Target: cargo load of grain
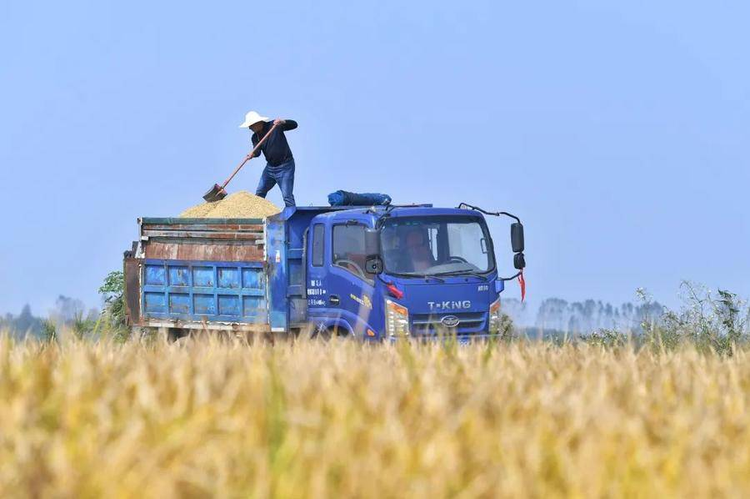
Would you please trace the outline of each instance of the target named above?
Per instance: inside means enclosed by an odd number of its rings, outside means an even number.
[[[278,213],[282,210],[266,199],[253,195],[246,191],[238,191],[219,201],[208,203],[203,203],[192,207],[180,214],[180,218],[265,218]]]

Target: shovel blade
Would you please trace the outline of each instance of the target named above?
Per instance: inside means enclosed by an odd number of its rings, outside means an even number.
[[[204,200],[208,202],[215,202],[224,199],[227,195],[226,191],[222,187],[217,184],[215,184],[203,197]]]

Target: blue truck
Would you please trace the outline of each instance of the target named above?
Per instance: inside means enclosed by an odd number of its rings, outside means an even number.
[[[226,331],[240,334],[263,333],[275,335],[347,336],[365,340],[390,341],[402,338],[432,339],[449,333],[465,341],[498,335],[501,326],[500,295],[507,280],[521,276],[525,266],[523,227],[517,217],[505,212],[491,213],[463,203],[457,208],[436,208],[431,205],[336,207],[291,207],[266,219],[139,218],[139,238],[124,257],[126,311],[129,324],[135,329],[152,329],[176,338],[195,331]],[[510,230],[516,276],[499,278],[493,243],[484,215],[506,215],[514,219]]]

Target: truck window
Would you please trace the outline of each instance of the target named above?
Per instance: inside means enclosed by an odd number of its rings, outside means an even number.
[[[335,225],[333,228],[333,264],[346,270],[363,279],[369,279],[364,270],[365,266],[366,253],[365,248],[365,227],[361,225]]]
[[[324,225],[320,224],[316,224],[313,228],[312,249],[312,265],[316,267],[320,267],[324,265]]]
[[[481,219],[463,216],[429,216],[427,217],[402,217],[387,220],[381,232],[382,253],[386,271],[396,274],[411,276],[419,276],[449,274],[457,275],[488,272],[494,269],[494,259],[486,226]]]
[[[461,255],[467,262],[474,263],[482,262],[486,260],[487,250],[486,241],[481,227],[477,224],[466,224],[462,225],[455,224],[447,226],[448,239],[452,255]]]

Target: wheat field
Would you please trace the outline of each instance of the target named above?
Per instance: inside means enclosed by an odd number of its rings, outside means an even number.
[[[369,346],[350,342],[247,345],[233,342],[193,341],[184,344],[16,343],[0,340],[0,494],[4,497],[501,497],[654,497],[747,496],[750,492],[750,362],[744,350],[724,357],[688,349],[660,354],[627,347],[611,350],[585,345],[556,346],[540,343],[458,346],[429,345]]]

